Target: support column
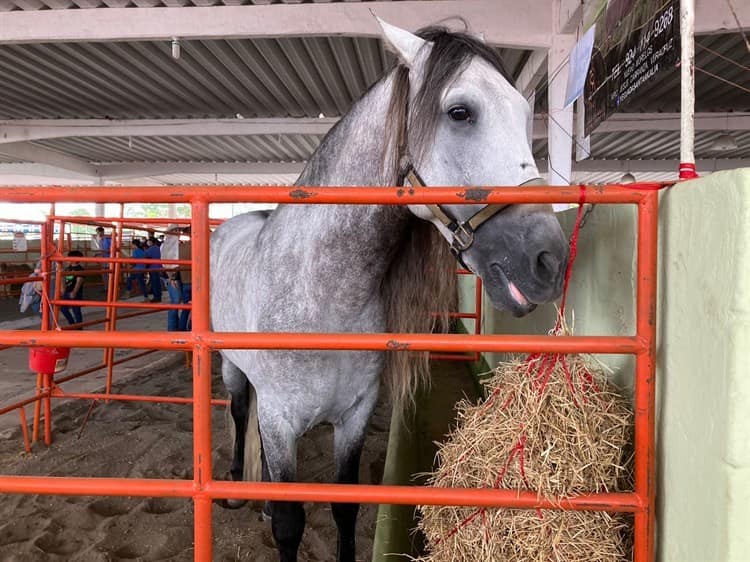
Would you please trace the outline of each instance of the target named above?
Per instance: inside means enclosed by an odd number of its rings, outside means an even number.
[[[548,185],[569,185],[572,175],[573,119],[573,106],[564,109],[565,95],[569,66],[567,60],[570,52],[575,43],[575,35],[555,35],[553,39],[548,58]]]
[[[696,172],[694,150],[694,115],[695,93],[694,84],[695,80],[694,73],[694,45],[695,11],[694,0],[681,0],[680,5],[681,59],[681,113],[680,161],[679,174],[679,179],[690,179],[698,177]]]

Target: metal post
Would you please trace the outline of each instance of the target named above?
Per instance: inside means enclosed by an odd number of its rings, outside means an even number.
[[[634,441],[635,451],[635,492],[643,506],[643,510],[635,513],[634,562],[652,562],[654,558],[656,462],[655,457],[655,365],[657,284],[658,192],[650,192],[638,206],[637,275],[636,302],[636,335],[644,343],[644,349],[636,355],[636,369],[634,411],[635,433]]]
[[[205,493],[206,486],[212,479],[211,444],[211,351],[205,342],[194,342],[193,347],[194,358],[193,362],[194,472],[194,484],[196,492],[194,499],[195,516],[194,525],[195,561],[208,562],[212,561],[212,528],[211,524],[212,500]],[[206,334],[209,330],[209,239],[208,204],[204,198],[192,203],[191,239],[192,277],[192,333],[197,334]]]
[[[680,71],[681,81],[681,111],[680,116],[681,126],[679,179],[690,179],[698,177],[696,172],[694,150],[694,115],[695,93],[694,44],[695,13],[694,0],[680,0],[681,59]]]

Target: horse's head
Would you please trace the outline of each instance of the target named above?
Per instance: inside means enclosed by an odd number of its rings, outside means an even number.
[[[428,29],[416,35],[381,22],[386,41],[399,57],[401,66],[394,74],[394,94],[391,106],[391,118],[400,120],[398,138],[400,171],[402,176],[413,170],[407,178],[431,186],[473,186],[520,185],[535,181],[539,174],[529,147],[527,125],[531,109],[522,95],[511,85],[497,55],[479,39],[465,33],[451,33],[443,29]],[[568,257],[568,245],[550,205],[517,205],[485,210],[483,205],[450,205],[434,206],[414,205],[409,208],[418,217],[433,222],[455,249],[460,260],[483,279],[487,292],[495,306],[521,316],[534,309],[536,305],[559,298]]]

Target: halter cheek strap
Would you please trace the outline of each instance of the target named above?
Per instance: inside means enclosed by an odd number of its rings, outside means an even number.
[[[476,230],[491,218],[511,205],[507,204],[489,204],[484,206],[467,220],[461,221],[453,218],[441,205],[427,204],[426,206],[431,212],[451,233],[450,250],[463,267],[468,268],[464,262],[461,254],[472,246]],[[410,164],[398,180],[401,186],[405,180],[415,187],[426,187],[425,183],[414,168]],[[521,186],[541,183],[541,178],[534,178],[525,182]]]

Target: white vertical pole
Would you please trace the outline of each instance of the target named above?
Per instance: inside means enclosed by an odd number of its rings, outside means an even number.
[[[535,104],[536,92],[533,90],[527,99],[531,109],[527,123],[527,136],[529,148],[533,153],[533,134],[535,115],[534,110]]]
[[[694,39],[695,17],[694,0],[680,0],[680,9],[681,53],[681,131],[679,179],[689,179],[697,177],[695,166],[694,145],[694,107],[695,103],[694,72]]]
[[[568,108],[564,108],[566,87],[569,67],[567,59],[571,50],[575,43],[575,35],[554,35],[548,58],[548,109],[549,113],[548,122],[548,185],[569,185],[572,175],[573,117],[573,103]]]
[[[104,203],[95,203],[95,208],[94,215],[97,217],[101,217],[105,216],[105,207]]]
[[[178,216],[177,209],[177,204],[173,203],[169,203],[167,206],[167,217],[170,218],[175,218]]]

